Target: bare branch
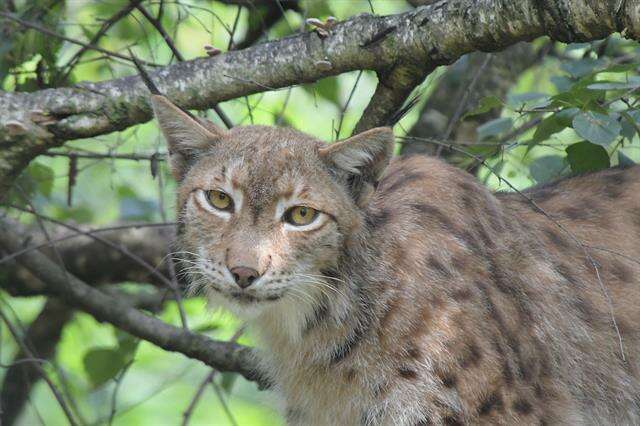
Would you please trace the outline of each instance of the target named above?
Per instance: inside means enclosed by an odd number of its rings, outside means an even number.
[[[4,377],[0,394],[0,405],[2,409],[0,416],[2,424],[9,426],[14,424],[26,403],[32,387],[41,378],[40,373],[33,362],[24,363],[20,361],[29,356],[22,350],[14,356],[12,364],[8,369]],[[38,316],[30,325],[24,337],[25,342],[31,345],[33,356],[43,360],[51,359],[61,336],[62,330],[72,315],[72,310],[55,298],[51,298],[47,302]]]
[[[60,234],[54,234],[51,241],[56,244],[64,263],[69,272],[82,280],[95,286],[129,281],[133,282],[148,283],[157,286],[164,286],[164,282],[139,263],[124,253],[134,253],[147,264],[155,266],[160,276],[167,276],[169,272],[167,265],[170,260],[166,258],[166,241],[156,228],[165,224],[151,224],[151,226],[128,225]],[[16,296],[26,296],[47,293],[47,286],[14,261],[19,255],[48,247],[49,243],[31,240],[28,246],[15,253],[4,253],[0,248],[0,263],[3,273],[0,287]],[[110,241],[114,246],[125,247],[125,251],[112,250],[105,253],[105,246],[103,243],[89,236],[99,233],[103,239]],[[27,229],[20,232],[25,235],[33,234]],[[105,254],[109,260],[105,264]],[[17,229],[15,223],[12,229]],[[50,250],[43,250],[46,254]]]
[[[136,7],[142,14],[154,27],[163,38],[165,42],[172,52],[176,59],[180,62],[186,61],[184,57],[179,51],[170,35],[166,32],[159,19],[157,19],[142,6],[139,3]],[[212,106],[212,108],[228,129],[234,126],[230,120],[217,104]]]
[[[75,419],[71,410],[64,397],[42,367],[39,361],[30,364],[46,382],[58,402],[71,426],[75,426],[78,424]],[[21,351],[30,359],[36,359],[36,357],[30,348],[25,343],[13,325],[5,314],[0,309],[0,319],[4,322],[10,333],[13,337]]]
[[[1,16],[8,20],[13,21],[26,28],[35,30],[46,35],[57,38],[75,44],[79,45],[87,49],[94,50],[105,54],[109,56],[129,61],[133,61],[131,57],[114,52],[92,44],[83,42],[57,33],[39,25],[19,18],[10,13],[0,11],[0,16]],[[150,66],[158,66],[160,65],[152,62],[142,61],[141,62]]]
[[[99,30],[98,30],[87,44],[87,46],[82,46],[72,57],[65,66],[66,70],[64,76],[59,80],[65,81],[68,76],[81,58],[87,51],[91,50],[88,46],[96,45],[112,26],[128,15],[142,0],[131,0],[129,4],[125,6],[109,18],[104,21]]]

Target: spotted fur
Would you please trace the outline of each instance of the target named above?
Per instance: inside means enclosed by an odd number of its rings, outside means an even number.
[[[156,98],[156,110],[174,157],[174,173],[179,180],[178,204],[183,231],[180,241],[194,286],[208,295],[212,303],[224,305],[248,321],[260,341],[260,364],[285,400],[290,424],[344,425],[581,424],[640,424],[640,168],[616,169],[566,180],[521,194],[492,194],[469,175],[438,160],[419,156],[396,159],[386,168],[393,140],[390,131],[379,128],[333,148],[294,130],[251,126],[225,132],[185,117],[172,118],[171,105]],[[286,232],[275,212],[279,201],[291,196],[326,213],[326,224],[309,232]],[[193,192],[220,186],[241,194],[242,208],[225,219],[197,208]],[[261,275],[257,283],[242,291],[230,281],[228,266],[238,259],[252,263]]]

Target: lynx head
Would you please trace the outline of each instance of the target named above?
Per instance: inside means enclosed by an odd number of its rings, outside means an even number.
[[[169,146],[171,171],[179,183],[177,207],[182,229],[180,243],[187,257],[189,275],[193,285],[204,292],[213,303],[223,305],[245,318],[256,318],[265,312],[312,304],[323,292],[330,297],[327,286],[340,287],[340,281],[326,279],[325,273],[335,268],[362,222],[362,209],[392,155],[393,135],[389,128],[376,128],[343,141],[328,145],[310,136],[290,129],[259,126],[238,127],[227,131],[189,115],[161,96],[155,94],[152,98],[153,109]]]

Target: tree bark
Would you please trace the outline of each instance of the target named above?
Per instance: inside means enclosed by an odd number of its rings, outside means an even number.
[[[383,73],[399,66],[418,66],[427,69],[453,62],[463,55],[476,50],[497,51],[515,43],[547,35],[553,39],[567,42],[588,41],[603,38],[617,31],[637,40],[640,36],[640,3],[626,0],[522,0],[515,2],[496,0],[441,0],[406,13],[381,17],[363,14],[338,24],[325,39],[321,38],[314,32],[289,37],[211,58],[202,58],[162,68],[152,73],[152,77],[162,91],[183,108],[204,109],[223,101],[250,94],[313,81],[353,70],[368,69]],[[95,136],[123,129],[151,119],[147,92],[137,75],[98,83],[87,83],[73,87],[44,90],[32,93],[0,93],[0,196],[8,189],[16,175],[37,155],[68,140]]]
[[[90,237],[71,233],[51,235],[52,241],[59,240],[54,244],[67,270],[73,275],[95,287],[124,282],[148,283],[161,288],[163,284],[157,277],[125,253],[115,250]],[[157,271],[164,276],[169,276],[168,263],[171,259],[167,257],[167,234],[154,227],[136,229],[128,228],[99,233],[100,237],[124,248],[125,252],[134,253],[148,264],[157,267]],[[13,258],[0,263],[0,287],[14,296],[26,296],[47,294],[49,288]],[[42,252],[53,259],[53,250],[47,246],[46,240],[30,240],[28,246],[34,248],[43,245]],[[0,259],[11,254],[0,249]],[[24,229],[21,233],[25,235],[33,235],[33,232]],[[170,229],[171,236],[175,230]]]

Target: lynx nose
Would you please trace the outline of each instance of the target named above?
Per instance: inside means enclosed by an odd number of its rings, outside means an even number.
[[[234,278],[237,285],[243,289],[248,287],[259,277],[259,273],[254,269],[247,267],[240,266],[242,267],[236,267],[229,269]]]

